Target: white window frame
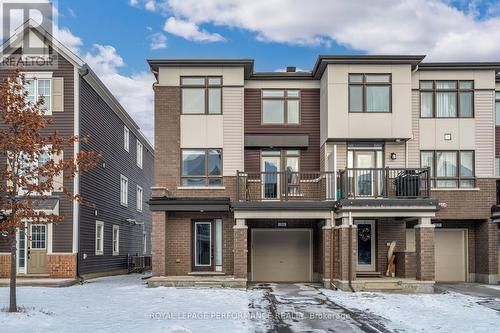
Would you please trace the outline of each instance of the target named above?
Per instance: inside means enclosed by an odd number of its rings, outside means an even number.
[[[120,204],[123,206],[128,207],[128,178],[123,175],[120,175]],[[125,180],[125,185],[127,186],[124,186],[124,182]]]
[[[136,210],[140,212],[144,211],[143,210],[143,189],[141,186],[137,185],[136,190]]]
[[[52,145],[50,144],[43,147],[44,151],[48,154],[48,159],[47,161],[53,160],[53,157],[51,153]],[[23,189],[24,188],[18,187],[18,188],[18,195],[24,195],[28,192]],[[40,156],[36,156],[36,161],[32,161],[38,165],[40,160]],[[39,183],[39,179],[38,176],[35,180],[34,178],[32,184],[37,184]],[[42,194],[48,196],[52,195],[52,191],[47,191]],[[41,195],[38,193],[33,193],[30,195],[34,196]]]
[[[130,136],[130,132],[127,126],[124,126],[124,150],[128,152],[129,152],[129,146]]]
[[[144,231],[143,234],[143,253],[144,255],[147,254],[147,232]]]
[[[137,155],[137,159],[136,163],[138,167],[142,169],[143,167],[143,144],[137,139],[136,149]]]
[[[50,108],[46,109],[44,115],[52,115],[52,92],[53,94],[52,87],[52,81],[53,73],[51,72],[27,72],[23,73],[25,76],[25,80],[28,81],[33,81],[34,85],[34,89],[35,95],[33,95],[34,99],[34,102],[41,96],[37,94],[38,90],[38,80],[48,80],[49,82],[49,86],[50,92],[49,90],[50,104]]]
[[[98,255],[103,255],[104,253],[103,244],[104,246],[104,223],[101,221],[96,221],[95,232],[95,254]],[[101,233],[99,236],[98,231],[98,230],[100,226]],[[98,245],[99,243],[100,247],[98,249]]]
[[[119,251],[120,247],[119,243],[120,239],[120,233],[119,226],[117,225],[113,225],[112,242],[112,252],[113,256],[115,256],[119,255]]]
[[[496,177],[500,177],[500,157],[495,157],[495,175]]]

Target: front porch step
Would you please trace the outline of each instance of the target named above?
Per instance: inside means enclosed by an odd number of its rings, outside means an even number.
[[[403,289],[402,285],[397,282],[365,282],[364,285],[364,291],[402,291]]]
[[[383,277],[381,273],[379,272],[356,272],[356,277],[359,278],[381,278]]]

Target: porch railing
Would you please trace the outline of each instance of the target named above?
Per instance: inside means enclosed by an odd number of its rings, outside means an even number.
[[[312,201],[335,200],[335,195],[334,187],[336,175],[336,172],[290,172],[286,171],[282,172],[243,172],[237,171],[237,201],[284,201],[299,200]]]
[[[362,198],[429,198],[431,185],[430,170],[426,168],[349,168],[339,171],[337,181],[338,193],[338,199],[351,198],[351,199]]]

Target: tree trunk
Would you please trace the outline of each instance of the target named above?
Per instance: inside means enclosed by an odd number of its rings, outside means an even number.
[[[17,312],[16,286],[17,266],[17,258],[16,237],[12,237],[11,246],[11,260],[10,283],[10,293],[9,312]]]

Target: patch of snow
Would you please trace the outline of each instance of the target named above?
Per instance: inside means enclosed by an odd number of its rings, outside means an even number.
[[[500,290],[500,285],[482,285],[485,287],[497,290]]]
[[[323,289],[323,293],[328,296],[330,300],[347,308],[367,312],[382,318],[382,324],[392,331],[403,332],[497,332],[500,325],[500,313],[479,304],[483,299],[452,292],[441,294],[398,294],[363,292],[353,293]]]
[[[205,289],[147,288],[139,274],[96,279],[84,284],[63,288],[31,287],[18,287],[18,304],[26,308],[26,312],[13,314],[0,311],[0,332],[69,332],[74,333],[85,332],[131,332],[176,333],[199,332],[247,332],[249,328],[249,297],[246,290],[238,289]],[[8,288],[0,288],[0,308],[8,305]]]

